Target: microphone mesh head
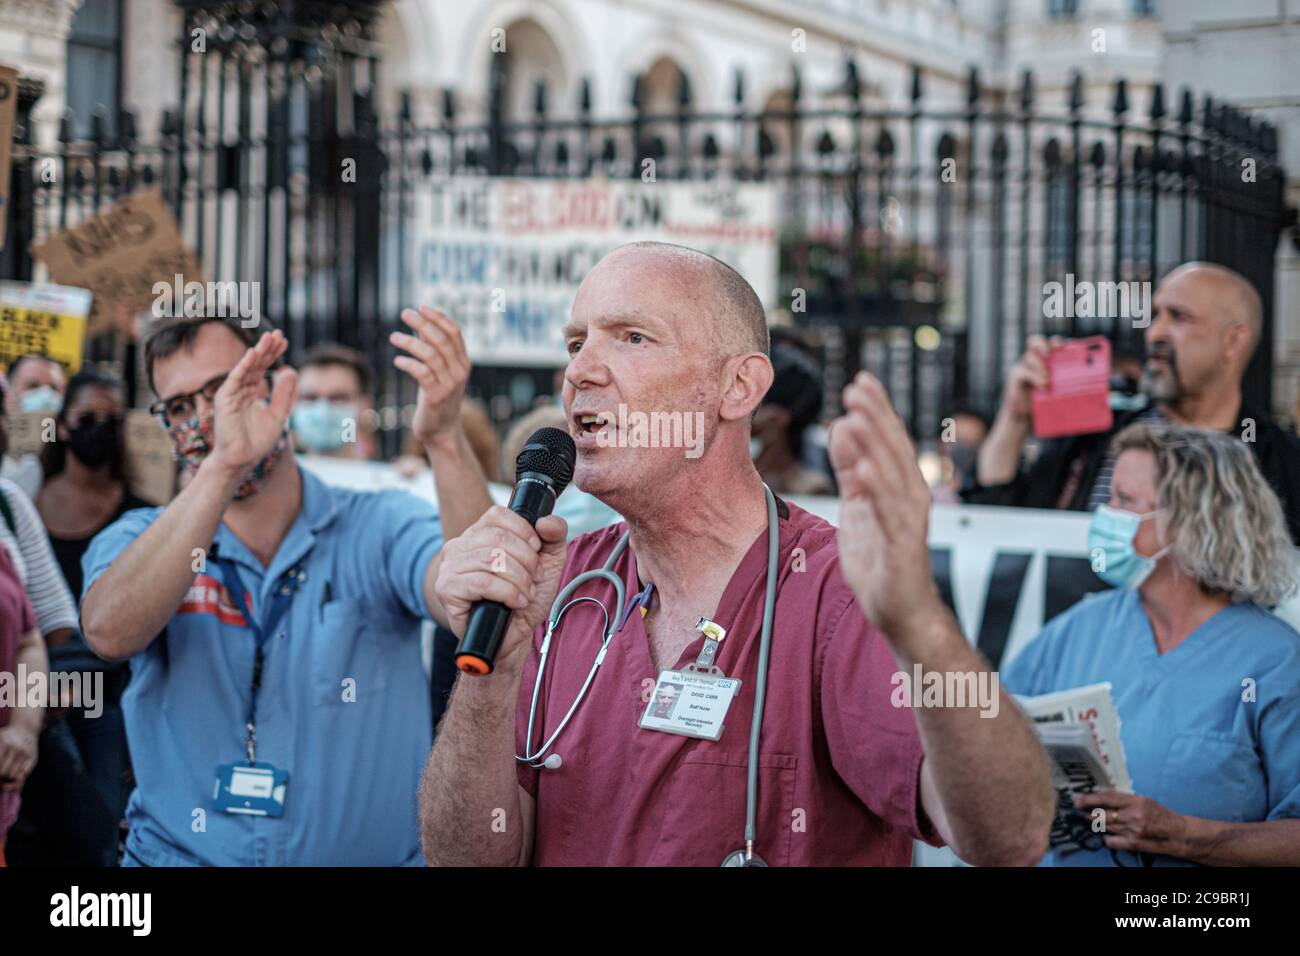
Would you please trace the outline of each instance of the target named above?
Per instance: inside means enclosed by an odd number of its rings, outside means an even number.
[[[576,455],[575,443],[567,431],[552,427],[537,429],[530,437],[516,460],[516,478],[517,482],[526,472],[539,473],[549,478],[554,486],[556,496],[562,493],[572,479]]]

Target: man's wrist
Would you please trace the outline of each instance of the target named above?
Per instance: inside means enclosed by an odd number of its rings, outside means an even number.
[[[430,458],[457,456],[461,455],[468,451],[468,444],[462,428],[458,424],[431,434],[421,439],[421,443]]]
[[[228,492],[231,498],[238,488],[248,470],[249,465],[235,465],[229,464],[214,453],[207,456],[200,465],[195,475],[195,482],[204,479],[214,487]]]
[[[882,627],[882,631],[897,654],[913,662],[933,659],[945,643],[951,642],[953,630],[960,632],[953,615],[940,599],[936,590],[932,596],[917,606],[911,613]]]

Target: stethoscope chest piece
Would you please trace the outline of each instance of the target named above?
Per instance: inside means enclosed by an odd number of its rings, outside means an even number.
[[[722,867],[762,867],[766,868],[767,864],[756,853],[748,857],[745,849],[738,849],[726,857],[721,864]]]

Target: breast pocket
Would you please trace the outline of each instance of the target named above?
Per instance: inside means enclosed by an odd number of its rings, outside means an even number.
[[[338,600],[323,605],[319,626],[313,629],[311,659],[314,703],[320,706],[363,704],[375,698],[388,684],[384,655],[392,650],[387,647],[391,622],[376,618],[373,606],[363,601]]]
[[[747,752],[716,751],[701,745],[688,752],[673,772],[655,865],[673,865],[674,850],[686,846],[718,864],[733,851],[744,848],[747,783]],[[788,866],[794,823],[794,799],[797,758],[792,755],[765,753],[759,755],[757,823],[759,836],[754,850],[771,866]]]
[[[1258,821],[1264,819],[1267,809],[1261,799],[1265,789],[1262,767],[1253,748],[1236,737],[1206,731],[1190,731],[1177,734],[1172,740],[1160,774],[1159,793],[1150,795],[1159,802],[1180,813],[1228,822]]]

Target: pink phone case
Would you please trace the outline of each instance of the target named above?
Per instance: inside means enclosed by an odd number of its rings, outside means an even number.
[[[1109,341],[1105,337],[1097,336],[1068,342],[1051,350],[1047,359],[1049,381],[1046,388],[1035,390],[1032,409],[1034,433],[1040,439],[1103,432],[1109,430],[1114,422],[1109,400],[1109,384],[1111,353]]]

